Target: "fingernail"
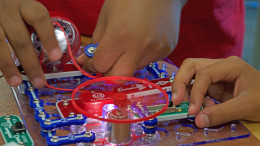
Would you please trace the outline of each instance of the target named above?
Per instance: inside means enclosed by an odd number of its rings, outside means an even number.
[[[37,77],[33,79],[33,85],[37,88],[43,88],[44,86],[44,82],[42,78],[41,77]]]
[[[201,114],[199,117],[199,122],[200,120],[201,127],[209,127],[209,120],[208,115],[204,114]]]
[[[52,50],[49,55],[51,56],[49,56],[51,61],[52,59],[53,61],[55,60],[59,60],[62,56],[63,55],[60,48],[56,48]]]
[[[196,110],[195,109],[195,105],[194,104],[190,102],[189,105],[188,113],[194,113],[192,111]]]
[[[12,76],[9,81],[10,81],[10,85],[12,86],[16,86],[20,84],[20,80],[19,77],[15,76]]]

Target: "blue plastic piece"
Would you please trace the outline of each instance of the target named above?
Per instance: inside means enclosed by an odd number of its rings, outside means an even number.
[[[167,72],[163,70],[160,70],[158,67],[158,63],[153,63],[151,64],[146,67],[147,71],[150,71],[155,77],[155,79],[162,78],[168,77],[167,76]]]
[[[156,126],[158,122],[157,118],[153,118],[155,119],[145,121],[142,123],[146,126]]]
[[[74,125],[84,125],[82,124],[86,123],[87,118],[84,115],[83,117],[82,115],[83,119],[77,119],[77,115],[73,116],[75,117],[62,118],[60,119],[50,120],[51,125],[50,123],[50,125],[46,125],[44,122],[46,121],[39,121],[41,128],[41,129],[46,130],[50,130],[60,127]]]
[[[40,123],[41,131],[41,135],[46,138],[47,144],[51,146],[63,145],[68,144],[73,144],[81,142],[88,143],[93,143],[95,140],[95,134],[91,132],[91,135],[86,135],[86,133],[72,135],[62,136],[54,136],[56,133],[56,128],[73,125],[83,125],[86,123],[87,117],[83,115],[76,115],[72,117],[57,119],[50,119],[49,120],[50,116],[43,108],[44,104],[43,100],[40,99],[38,94],[38,90],[32,87],[31,83],[26,81],[22,84],[24,84],[26,88],[25,93],[29,98],[30,99],[29,103],[32,108],[34,109],[35,113],[35,120],[39,122]],[[50,121],[46,122],[46,120],[47,119]]]
[[[157,129],[156,125],[154,128],[147,128],[144,126],[142,126],[143,130],[145,134],[155,134]]]
[[[160,78],[160,71],[158,69],[158,64],[156,63],[154,63],[150,65],[145,68],[152,73],[155,77],[156,79]]]
[[[87,57],[88,56],[90,58],[92,58],[94,55],[97,48],[98,44],[90,44],[86,46],[84,51]],[[91,48],[94,49],[92,48],[96,49],[92,52],[88,50]]]
[[[88,137],[84,134],[86,133],[84,132],[80,134],[71,135],[67,136],[57,136],[55,141],[53,138],[54,137],[50,137],[46,139],[48,145],[51,146],[56,146],[72,144],[84,142],[82,143],[93,143],[95,140],[95,135],[92,131],[91,133],[92,135]]]
[[[157,118],[155,118],[151,120],[144,121],[142,127],[143,129],[145,134],[155,134],[157,129],[157,126],[156,126],[158,122]]]
[[[41,136],[46,138],[51,137],[56,134],[56,130],[48,131],[50,132],[45,132],[41,130]]]
[[[60,127],[74,125],[82,125],[86,123],[86,121],[87,117],[82,115],[82,118],[78,119],[76,114],[74,117],[71,117],[59,119],[50,120],[50,124],[46,125],[45,122],[45,120],[50,118],[50,115],[44,110],[43,105],[43,100],[41,100],[38,96],[37,91],[36,89],[30,90],[28,90],[30,84],[28,81],[27,84],[25,86],[27,87],[26,94],[29,96],[30,100],[30,104],[33,109],[34,109],[35,113],[35,120],[39,122],[42,130],[51,130]],[[44,116],[40,116],[42,112],[43,115],[44,113]]]

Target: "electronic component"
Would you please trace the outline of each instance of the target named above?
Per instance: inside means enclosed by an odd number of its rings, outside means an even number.
[[[60,118],[66,118],[79,114],[79,113],[72,105],[72,103],[70,99],[66,100],[63,100],[59,101],[56,103],[57,111],[58,111],[60,116],[62,117]],[[81,100],[78,99],[74,101],[78,104],[78,105],[83,107],[83,103],[82,105]]]
[[[179,105],[175,107],[176,106],[170,107],[168,107],[166,111],[162,114],[157,117],[158,121],[164,121],[176,119],[181,119],[195,117],[195,115],[190,115],[188,114],[189,102],[184,102]],[[161,107],[157,108],[159,107],[148,106],[150,107],[147,107],[149,111],[149,112],[153,113],[158,111]],[[202,106],[201,109],[203,108]]]
[[[83,109],[89,113],[87,114],[93,114],[98,116],[102,116],[102,110],[104,105],[107,104],[112,104],[113,102],[113,101],[112,97],[114,93],[110,91],[101,92],[97,92],[85,91],[79,95],[79,97],[81,101],[81,105],[83,105]]]
[[[30,135],[26,129],[24,124],[23,124],[21,120],[18,116],[14,115],[6,115],[1,117],[0,118],[0,127],[1,133],[5,142],[5,143],[9,143],[13,142],[19,145],[32,146],[34,145],[34,143]]]
[[[85,49],[85,54],[90,58],[92,58],[94,55],[96,51],[98,44],[90,44],[86,46]]]
[[[25,125],[21,122],[19,121],[15,123],[12,127],[12,129],[13,133],[18,134],[19,133],[26,132],[26,130]]]
[[[47,53],[36,31],[33,31],[31,35],[31,39],[36,52],[41,63],[43,69],[45,73],[52,73],[59,72],[63,71],[65,64],[69,62],[71,60],[68,51],[68,44],[71,46],[72,50],[71,50],[74,57],[77,53],[79,49],[80,45],[80,34],[78,30],[74,24],[68,19],[62,19],[61,17],[55,16],[51,16],[52,21],[54,26],[54,32],[59,45],[63,54],[62,58],[60,60],[56,61],[50,61],[47,56]],[[58,26],[59,24],[63,29],[63,30]],[[68,43],[66,39],[66,37],[68,39]]]
[[[106,127],[107,127],[108,138],[108,142],[113,143],[111,144],[116,144],[127,145],[131,143],[131,124],[129,123],[108,123]],[[107,117],[111,119],[129,119],[131,118],[130,113],[129,111],[121,109],[113,109],[108,113]]]

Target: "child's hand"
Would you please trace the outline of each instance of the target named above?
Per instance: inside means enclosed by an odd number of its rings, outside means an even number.
[[[6,39],[7,38],[22,66],[32,83],[35,87],[39,88],[44,86],[44,79],[43,72],[32,44],[28,30],[26,24],[27,24],[35,28],[41,40],[49,55],[49,60],[55,60],[59,59],[62,55],[55,37],[53,27],[51,23],[47,9],[42,5],[38,2],[33,0],[0,0],[0,51],[1,49],[0,58],[0,69],[4,75],[8,83],[12,86],[18,86],[21,82],[21,77],[19,72],[12,60],[9,49],[7,44]]]
[[[183,100],[186,87],[190,84],[191,79],[195,76],[195,81],[191,90],[190,97],[190,103],[189,114],[197,114],[195,120],[197,127],[206,127],[218,125],[229,121],[242,119],[256,121],[260,121],[260,72],[256,70],[245,62],[237,57],[230,57],[226,59],[186,59],[181,66],[175,78],[173,85],[173,102],[176,104],[180,104]],[[217,100],[217,101],[224,102],[219,104],[206,103],[203,100],[206,95]],[[204,109],[200,111],[201,104],[203,103],[207,105]]]
[[[85,62],[83,68],[88,71],[104,73],[107,76],[115,76],[119,75],[124,76],[132,76],[136,69],[144,67],[150,63],[162,59],[171,53],[177,43],[178,38],[180,17],[181,9],[184,4],[184,0],[165,0],[161,1],[155,0],[106,0],[103,6],[99,19],[98,24],[95,30],[92,43],[100,43],[93,58],[87,60],[87,56],[83,55],[77,59],[78,63],[82,64]]]

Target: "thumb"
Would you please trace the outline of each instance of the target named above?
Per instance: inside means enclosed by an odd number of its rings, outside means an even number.
[[[245,104],[249,101],[244,100],[247,99],[242,97],[242,98],[237,97],[222,103],[206,107],[198,113],[195,119],[195,122],[197,126],[201,128],[208,127],[216,126],[230,121],[236,120],[243,119],[248,116],[248,113],[252,112],[252,107],[251,109],[250,104]]]
[[[91,64],[92,60],[92,58],[86,57],[88,56],[84,53],[82,54],[78,57],[77,56],[76,60],[78,64],[82,64],[83,65],[83,69],[87,71],[96,72],[96,70],[92,67],[88,65]],[[105,29],[104,25],[103,25],[99,23],[98,23],[93,33],[93,34],[90,44],[95,44],[99,43],[99,42],[102,38],[104,33],[104,29]]]

